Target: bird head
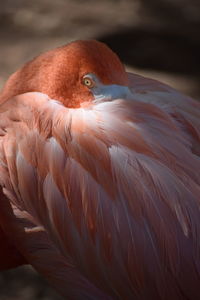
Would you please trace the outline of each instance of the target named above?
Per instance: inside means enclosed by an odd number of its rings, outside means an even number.
[[[125,97],[129,94],[128,85],[128,78],[123,65],[117,55],[108,47],[103,43],[93,40],[87,41],[76,41],[64,46],[52,50],[40,55],[31,61],[27,63],[10,77],[2,92],[1,99],[7,99],[18,94],[29,92],[41,92],[48,95],[51,98],[61,101],[67,107],[79,107],[84,103],[88,103],[105,100],[111,100],[116,98]]]

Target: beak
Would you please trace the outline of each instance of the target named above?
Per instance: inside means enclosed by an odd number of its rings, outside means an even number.
[[[111,101],[115,99],[131,99],[133,96],[130,90],[127,86],[115,85],[116,84],[110,85],[105,85],[101,84],[97,86],[96,86],[91,89],[91,91],[94,97],[93,103],[98,103],[104,101]]]

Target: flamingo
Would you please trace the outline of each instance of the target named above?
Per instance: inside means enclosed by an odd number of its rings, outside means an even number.
[[[153,299],[200,299],[200,103],[157,81],[127,72],[117,55],[103,43],[91,40],[89,41],[76,41],[40,55],[26,64],[9,78],[0,95],[0,270],[6,269],[30,263],[66,299],[134,299],[138,300]]]

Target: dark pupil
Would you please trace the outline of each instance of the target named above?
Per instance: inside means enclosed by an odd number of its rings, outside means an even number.
[[[90,81],[88,80],[86,80],[86,85],[90,85]]]

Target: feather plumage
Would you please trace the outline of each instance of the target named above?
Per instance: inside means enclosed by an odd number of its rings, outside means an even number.
[[[3,190],[13,207],[16,218],[30,225],[23,225],[24,231],[16,237],[15,244],[29,262],[52,282],[61,293],[74,299],[83,299],[87,289],[86,299],[105,299],[107,297],[126,299],[195,299],[200,295],[199,288],[200,272],[199,257],[200,243],[199,220],[200,180],[199,173],[200,161],[196,151],[193,151],[194,141],[198,143],[200,113],[198,109],[198,104],[194,103],[194,110],[192,100],[184,98],[183,105],[176,94],[172,102],[165,103],[165,97],[173,97],[173,91],[165,91],[165,87],[159,84],[163,90],[163,101],[158,102],[155,96],[156,86],[149,94],[144,84],[148,104],[137,96],[142,93],[142,84],[139,92],[133,92],[133,99],[127,100],[120,99],[76,109],[68,108],[40,93],[29,93],[12,98],[0,107],[0,126],[2,133],[0,138],[1,156],[1,183]],[[62,279],[68,285],[64,290],[57,281]],[[83,280],[90,281],[83,289],[78,276]],[[94,286],[102,290],[103,296]],[[52,262],[50,267],[48,261]]]

